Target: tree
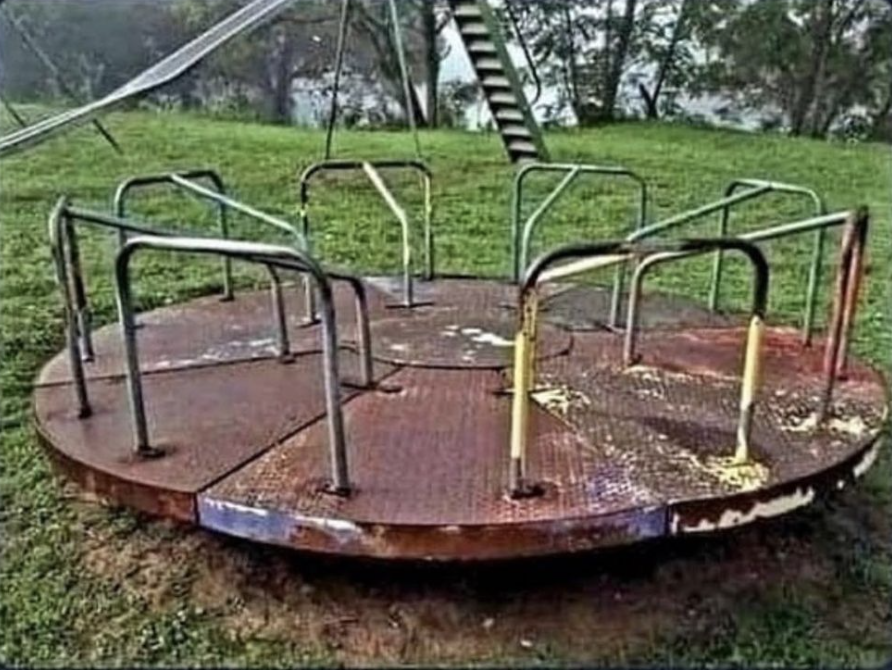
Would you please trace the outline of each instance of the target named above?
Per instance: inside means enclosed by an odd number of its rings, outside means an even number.
[[[725,3],[726,20],[703,33],[704,43],[719,55],[702,69],[701,87],[730,96],[739,108],[757,111],[776,109],[784,127],[793,135],[825,136],[840,119],[860,108],[865,108],[882,118],[889,87],[892,52],[889,48],[892,30],[892,5],[886,0],[754,0],[748,3]]]
[[[653,74],[648,85],[645,77],[638,81],[638,88],[644,104],[645,116],[649,119],[657,119],[660,115],[662,97],[667,87],[681,88],[687,83],[693,59],[692,44],[692,29],[696,0],[670,0],[666,2],[651,2],[646,4],[644,10],[649,16],[644,23],[650,29],[644,34],[641,60],[646,64],[652,65]],[[659,14],[671,14],[673,16],[664,18]]]
[[[11,97],[18,99],[58,99],[67,97],[60,88],[59,79],[79,97],[90,99],[100,96],[119,86],[171,49],[179,38],[179,30],[172,21],[166,6],[151,0],[135,0],[124,5],[116,0],[95,0],[89,3],[74,2],[44,3],[8,2],[3,5],[3,11],[14,17],[58,68],[60,77],[49,71],[31,51],[8,20],[0,20],[0,58],[3,90]]]
[[[636,0],[552,0],[545,2],[515,4],[524,37],[529,44],[544,83],[555,87],[561,92],[561,103],[570,107],[581,125],[610,121],[623,111],[620,101],[624,83],[639,52],[649,13],[644,11],[650,4]]]
[[[207,99],[211,94],[206,89],[222,91],[223,95],[248,102],[254,99],[260,102],[265,118],[276,123],[290,123],[292,118],[293,83],[296,76],[319,77],[333,64],[337,26],[335,6],[323,0],[302,3],[283,13],[274,21],[245,36],[236,39],[224,49],[214,54],[193,73],[193,85],[204,87],[202,98]],[[178,22],[193,34],[203,30],[244,4],[239,0],[178,0],[172,8]]]
[[[440,64],[446,52],[441,33],[448,24],[449,14],[434,0],[398,0],[398,6],[401,26],[404,37],[404,47],[410,71],[422,70],[426,88],[426,104],[422,105],[416,87],[410,87],[410,96],[414,118],[421,124],[436,128],[437,122],[438,91]],[[388,85],[392,95],[403,107],[404,113],[408,114],[401,76],[397,51],[388,3],[377,0],[366,1],[354,0],[354,18],[353,23],[361,40],[370,45],[375,55],[375,62]]]

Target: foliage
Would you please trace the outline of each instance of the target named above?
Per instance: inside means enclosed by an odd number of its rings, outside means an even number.
[[[701,31],[702,42],[711,56],[703,67],[700,88],[729,95],[739,109],[775,111],[779,124],[794,135],[805,134],[822,138],[840,121],[863,110],[879,138],[888,124],[892,100],[892,3],[887,0],[759,0],[749,3],[723,1],[712,3],[723,17]]]

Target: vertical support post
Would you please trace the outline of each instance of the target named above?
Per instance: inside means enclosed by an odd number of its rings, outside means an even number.
[[[309,225],[308,202],[309,198],[307,177],[301,179],[299,192],[300,202],[299,217],[301,225],[301,231],[304,238],[308,253],[312,253],[312,243],[309,232],[310,224]],[[309,325],[317,323],[319,319],[316,307],[316,297],[313,283],[308,275],[304,274],[303,279],[305,299],[305,323]]]
[[[845,367],[849,336],[847,331],[852,327],[863,270],[863,249],[866,243],[869,215],[865,208],[853,213],[845,225],[841,243],[840,258],[835,285],[832,317],[825,347],[823,367],[825,382],[817,413],[817,419],[819,424],[825,420],[829,411],[836,380]]]
[[[61,291],[63,303],[65,327],[66,348],[75,396],[78,418],[87,418],[93,413],[89,401],[78,333],[77,317],[72,294],[66,258],[67,235],[64,230],[72,225],[65,210],[66,205],[63,199],[55,209],[50,219],[50,236],[56,279]]]
[[[809,272],[805,310],[802,328],[802,346],[810,346],[812,342],[812,334],[816,309],[817,295],[821,277],[821,267],[826,234],[825,229],[821,228],[816,231],[811,265]]]
[[[720,297],[720,285],[723,274],[724,260],[724,253],[722,249],[718,249],[715,253],[713,263],[712,278],[708,302],[709,311],[716,312]],[[730,217],[730,205],[725,205],[721,210],[720,219],[717,237],[722,238],[726,236]],[[731,193],[727,192],[724,197],[729,197]]]
[[[293,360],[290,349],[290,342],[288,333],[287,320],[281,281],[277,271],[273,266],[269,265],[267,267],[271,279],[270,286],[274,320],[277,332],[277,345],[279,358],[283,362],[290,362]]]
[[[330,492],[339,495],[349,495],[350,489],[345,434],[340,401],[340,377],[338,367],[338,355],[337,332],[333,302],[333,296],[330,284],[322,278],[315,278],[320,299],[320,312],[322,323],[323,355],[324,362],[323,369],[331,455],[332,481]]]
[[[396,0],[389,0],[388,4],[393,28],[393,34],[406,104],[408,121],[414,140],[416,157],[421,158],[421,152],[415,115],[414,97],[412,93],[412,85],[406,60],[403,35]]]
[[[68,271],[67,275],[71,283],[71,290],[75,306],[76,326],[81,344],[81,358],[87,362],[94,360],[94,353],[91,330],[92,319],[86,296],[77,235],[70,218],[66,216],[64,220],[63,233],[65,242],[63,246],[65,250]]]
[[[374,373],[371,346],[371,338],[367,295],[362,281],[357,279],[353,284],[355,296],[357,328],[357,339],[362,373],[361,378],[363,386],[367,388],[374,386]]]
[[[223,276],[223,294],[220,301],[230,301],[234,299],[232,275],[232,260],[228,256],[222,258],[221,261]],[[220,233],[223,239],[229,239],[229,226],[227,206],[222,202],[217,203],[217,220]],[[226,196],[226,189],[222,180],[216,174],[210,173],[210,179],[220,195]]]
[[[538,296],[536,286],[532,287],[521,295],[520,304],[521,324],[515,339],[514,387],[513,391],[510,454],[509,491],[512,497],[523,497],[534,492],[527,480],[526,461],[530,406],[530,395],[535,372],[535,354],[537,335]]]
[[[415,305],[414,298],[412,268],[411,234],[409,221],[406,212],[398,203],[381,176],[372,163],[366,161],[362,163],[362,168],[376,189],[382,197],[399,222],[402,230],[403,244],[403,291],[404,297],[403,306],[410,309]]]
[[[115,262],[115,277],[116,299],[122,338],[124,346],[125,366],[128,395],[131,412],[134,445],[133,450],[138,457],[151,458],[163,455],[163,450],[151,446],[149,442],[147,419],[143,394],[141,373],[139,369],[137,333],[133,310],[131,289],[129,281],[129,260],[134,248],[127,243],[118,253]]]
[[[426,280],[429,281],[433,280],[435,273],[435,250],[433,232],[433,211],[432,188],[432,182],[430,174],[425,170],[422,174],[424,205],[424,240],[426,252]]]
[[[741,464],[749,462],[750,448],[750,440],[754,415],[754,406],[756,393],[761,380],[761,362],[763,333],[764,329],[763,314],[756,313],[751,316],[748,332],[740,400],[740,412],[737,433],[737,443],[734,458],[735,463]]]
[[[640,309],[639,304],[642,291],[643,278],[648,266],[638,264],[633,275],[628,307],[626,329],[624,336],[623,357],[623,363],[625,367],[629,367],[637,363],[639,358],[635,351],[637,342]]]
[[[866,239],[869,225],[866,212],[858,221],[847,287],[840,344],[840,352],[837,363],[836,374],[838,378],[845,379],[848,361],[849,345],[862,284],[865,266],[864,259],[866,248]]]
[[[627,261],[617,265],[615,272],[609,319],[609,326],[615,330],[618,326],[627,271]],[[647,201],[648,195],[646,182],[640,179],[639,184],[640,191],[638,219],[635,233],[641,230],[646,226],[647,218]],[[637,264],[637,258],[632,260]]]

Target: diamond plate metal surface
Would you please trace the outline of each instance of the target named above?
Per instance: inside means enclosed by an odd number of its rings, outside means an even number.
[[[242,361],[272,358],[276,356],[276,333],[269,291],[236,292],[234,300],[225,302],[214,295],[140,314],[138,336],[141,369],[145,372],[160,372]],[[120,326],[113,322],[93,332],[95,359],[84,364],[84,373],[89,380],[113,377],[124,373]],[[283,292],[285,300],[291,351],[296,354],[321,351],[320,327],[304,325],[305,309],[303,284],[285,285]],[[356,320],[352,294],[346,285],[335,283],[335,302],[340,342],[354,342]],[[63,351],[43,369],[37,382],[38,386],[72,381],[67,357]],[[386,296],[380,292],[369,289],[369,309],[371,315],[384,313]]]
[[[511,396],[509,356],[480,367],[462,368],[464,348],[439,342],[489,334],[507,341],[514,320],[509,309],[516,288],[496,282],[445,280],[419,284],[419,293],[435,304],[410,310],[385,307],[389,299],[379,293],[373,313],[373,346],[379,351],[389,343],[409,344],[448,368],[377,364],[376,375],[387,379],[376,391],[343,390],[349,465],[355,491],[346,499],[324,492],[329,466],[318,353],[304,354],[289,366],[274,360],[235,360],[145,374],[151,436],[172,452],[157,461],[135,461],[129,456],[130,424],[122,377],[91,380],[89,388],[97,412],[87,420],[74,418],[70,383],[44,384],[35,391],[38,431],[61,468],[91,491],[150,512],[195,521],[211,529],[259,541],[324,552],[404,558],[479,559],[573,551],[713,526],[733,507],[732,522],[768,515],[758,502],[784,494],[810,500],[816,486],[833,489],[868,468],[887,407],[882,376],[854,360],[837,388],[831,420],[818,431],[808,428],[822,385],[820,342],[803,349],[793,329],[770,329],[765,336],[764,377],[756,408],[752,453],[758,465],[759,481],[739,477],[725,467],[734,448],[745,329],[733,327],[643,331],[639,346],[643,362],[628,370],[620,366],[621,337],[604,331],[568,332],[544,325],[533,410],[528,471],[544,490],[542,496],[516,500],[506,497]],[[146,332],[193,310],[199,325],[215,335],[255,328],[266,304],[261,293],[255,305],[200,301],[146,315]],[[155,361],[181,351],[178,339],[157,336]],[[344,378],[356,377],[354,353],[341,351]],[[452,325],[457,336],[442,335]]]

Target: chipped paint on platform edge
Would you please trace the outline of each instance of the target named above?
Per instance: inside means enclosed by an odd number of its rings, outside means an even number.
[[[710,532],[742,525],[753,522],[758,519],[779,516],[810,503],[815,499],[815,489],[811,486],[798,487],[791,493],[777,496],[767,500],[754,502],[746,512],[736,509],[724,509],[717,521],[702,518],[695,524],[682,522],[682,516],[676,512],[672,513],[670,521],[670,534]]]
[[[356,523],[343,519],[305,516],[296,514],[290,514],[199,496],[198,501],[198,524],[207,529],[253,540],[275,543],[286,542],[297,533],[303,530],[319,531],[338,543],[352,542],[362,537],[365,533]]]
[[[779,516],[809,504],[815,499],[816,489],[812,486],[799,486],[791,493],[777,496],[767,500],[754,502],[748,511],[741,511],[737,509],[725,509],[717,521],[702,518],[696,523],[683,523],[681,514],[672,511],[669,524],[669,534],[674,535],[688,533],[710,532],[747,524],[758,519]],[[849,479],[859,479],[870,469],[877,459],[882,441],[876,439],[871,446],[863,452],[856,463],[852,466],[849,477],[844,476],[836,481],[836,490],[842,490]]]

